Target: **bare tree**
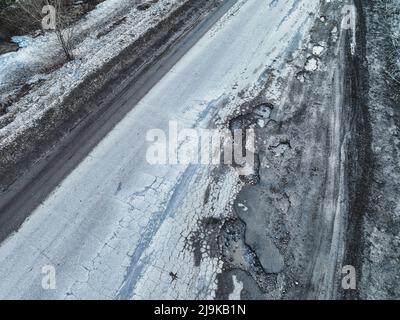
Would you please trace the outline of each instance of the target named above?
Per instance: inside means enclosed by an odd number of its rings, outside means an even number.
[[[55,10],[55,22],[54,29],[57,35],[57,37],[66,57],[70,61],[74,59],[72,51],[73,50],[74,32],[74,25],[69,17],[67,13],[67,9],[65,1],[59,0],[52,0],[53,6]],[[52,5],[48,3],[47,6]],[[48,0],[45,1],[50,2]]]
[[[71,17],[68,13],[69,4],[71,4],[71,0],[16,0],[14,5],[18,8],[17,12],[19,12],[18,16],[8,15],[2,17],[2,19],[9,20],[10,23],[21,23],[26,25],[26,29],[41,28],[45,31],[54,31],[67,60],[73,60],[73,52],[72,54],[74,38],[74,24]]]

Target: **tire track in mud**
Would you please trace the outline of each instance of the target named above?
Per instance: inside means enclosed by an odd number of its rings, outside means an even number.
[[[249,270],[231,263],[236,254],[232,251],[226,259],[226,271],[219,276],[219,297],[226,297],[226,290],[232,289],[232,275],[236,276],[244,281],[243,297],[272,298],[318,298],[327,299],[357,296],[354,292],[345,294],[341,287],[341,270],[343,265],[351,264],[359,268],[359,241],[361,237],[361,221],[368,189],[370,157],[370,131],[368,125],[368,114],[363,96],[364,89],[362,63],[364,55],[363,36],[364,28],[362,15],[357,30],[357,52],[352,56],[352,30],[340,30],[342,18],[342,3],[325,3],[311,31],[309,49],[313,54],[304,53],[304,69],[300,69],[285,90],[289,94],[273,113],[274,122],[269,122],[257,142],[259,147],[264,146],[265,151],[260,152],[260,185],[243,187],[236,201],[234,214],[246,230],[236,233],[251,252],[255,253],[258,260],[264,255],[259,272],[261,278],[253,275]],[[285,264],[280,268],[267,268],[268,264],[279,265],[280,256]],[[250,242],[246,234],[257,234],[256,240]],[[310,60],[315,60],[315,68],[310,67]],[[257,107],[257,100],[251,103]],[[360,11],[360,2],[356,4]]]
[[[353,109],[353,114],[351,122],[351,128],[353,139],[351,142],[348,154],[348,164],[347,171],[349,175],[349,200],[349,216],[346,234],[346,245],[345,264],[354,266],[356,270],[357,280],[358,284],[362,276],[362,263],[361,252],[364,241],[363,226],[364,213],[366,210],[367,202],[370,195],[371,176],[374,165],[371,150],[371,128],[369,111],[366,99],[369,88],[368,71],[368,66],[366,58],[366,35],[367,29],[365,17],[365,7],[361,0],[354,0],[357,11],[357,48],[355,56],[349,54],[346,61],[347,73],[346,84],[347,92],[346,96]],[[360,290],[343,291],[342,297],[348,299],[356,299],[360,298]]]

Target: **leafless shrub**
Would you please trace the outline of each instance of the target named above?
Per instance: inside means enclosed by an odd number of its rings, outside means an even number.
[[[57,36],[58,41],[64,53],[67,60],[73,60],[73,56],[72,52],[74,39],[74,24],[72,23],[71,15],[68,14],[68,8],[72,1],[70,0],[16,0],[14,5],[14,10],[3,13],[2,20],[8,21],[9,25],[16,24],[21,24],[26,27],[26,30],[43,28],[43,23],[48,23],[53,26],[44,31],[54,31]],[[20,31],[24,29],[23,27],[19,26]],[[48,21],[53,19],[55,21]]]

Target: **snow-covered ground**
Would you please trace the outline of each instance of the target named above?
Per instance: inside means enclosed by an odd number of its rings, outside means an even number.
[[[9,107],[7,113],[0,122],[0,141],[13,135],[17,135],[20,130],[29,125],[47,109],[61,106],[63,99],[89,75],[99,69],[107,62],[131,44],[146,31],[181,5],[187,0],[161,0],[152,4],[149,9],[142,11],[136,9],[136,4],[140,1],[120,0],[106,0],[90,12],[73,27],[78,42],[73,51],[76,60],[64,64],[61,68],[51,71],[63,58],[63,53],[54,33],[50,33],[34,38],[26,36],[15,39],[21,43],[22,47],[19,51],[0,55],[0,100],[6,100],[16,94],[24,83],[37,84],[31,92]]]
[[[200,243],[201,262],[196,261],[191,241],[194,235],[201,240],[211,235],[202,235],[201,222],[210,217],[227,217],[240,184],[236,171],[228,166],[224,174],[215,175],[214,167],[202,165],[150,165],[146,160],[146,131],[157,128],[168,132],[169,121],[174,120],[183,128],[206,127],[217,119],[220,124],[245,100],[254,98],[273,76],[273,69],[278,70],[281,77],[293,72],[288,60],[300,47],[308,32],[319,4],[319,0],[240,0],[170,71],[49,196],[47,200],[35,210],[19,230],[0,245],[0,298],[163,298],[212,298],[216,289],[216,277],[222,266],[218,256],[214,256],[206,240]],[[134,9],[126,25],[108,35],[98,52],[83,50],[94,47],[95,37],[89,37],[75,54],[80,58],[52,74],[53,79],[65,79],[65,71],[70,79],[62,83],[48,81],[41,89],[53,91],[55,98],[72,87],[83,75],[79,63],[85,63],[85,72],[97,66],[97,60],[107,59],[110,50],[117,50],[115,36],[120,34],[120,48],[151,22],[151,11],[145,12],[134,31],[130,30],[128,22],[137,17]],[[57,283],[55,290],[43,290],[42,285],[42,268],[47,265],[55,266]],[[40,94],[23,99],[35,114],[44,107],[40,102]],[[169,8],[179,2],[159,1],[153,10]],[[271,100],[279,98],[278,83],[266,94]],[[19,113],[15,128],[28,120],[27,114]],[[241,293],[234,291],[231,298],[236,298]],[[241,284],[235,280],[235,288],[242,288]],[[105,45],[106,39],[111,42],[110,47]]]

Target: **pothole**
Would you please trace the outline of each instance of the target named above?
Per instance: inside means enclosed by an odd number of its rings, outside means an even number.
[[[140,11],[144,11],[150,8],[151,6],[151,4],[149,3],[144,3],[139,5],[135,8]]]
[[[246,272],[257,284],[264,293],[272,289],[276,283],[276,275],[266,273],[263,268],[257,256],[254,252],[245,242],[244,238],[245,236],[246,226],[244,222],[236,218],[232,218],[225,222],[221,230],[220,239],[222,254],[222,259],[224,263],[224,272],[228,272],[231,270],[240,270]]]
[[[296,78],[296,79],[302,83],[304,83],[306,81],[307,77],[307,73],[305,71],[301,71],[297,73]]]
[[[219,257],[220,250],[219,245],[219,236],[221,228],[223,222],[219,219],[212,217],[207,217],[199,220],[197,230],[192,233],[188,238],[185,247],[190,247],[194,255],[194,261],[196,266],[200,265],[203,258],[206,256],[213,258],[214,257]]]
[[[253,113],[263,118],[264,119],[269,119],[271,115],[273,109],[273,105],[266,103],[262,104],[261,104],[254,109]]]
[[[247,184],[255,185],[259,183],[259,171],[260,163],[258,154],[256,151],[256,140],[257,130],[263,129],[271,119],[270,119],[273,109],[273,105],[268,103],[263,103],[258,105],[249,111],[230,120],[229,124],[229,128],[234,139],[241,139],[241,141],[232,141],[236,146],[240,145],[242,149],[241,152],[245,162],[234,161],[233,166],[237,171],[241,180]],[[249,129],[254,133],[253,139],[248,139],[247,135]],[[236,134],[240,129],[240,135]],[[249,143],[254,145],[249,147]]]

